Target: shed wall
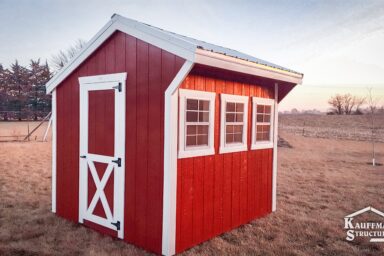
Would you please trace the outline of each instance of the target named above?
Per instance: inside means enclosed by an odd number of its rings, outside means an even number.
[[[273,84],[265,81],[258,82],[254,79],[242,77],[235,79],[237,75],[225,73],[224,75],[218,71],[210,71],[206,72],[205,68],[197,67],[187,77],[180,88],[216,92],[215,111],[215,155],[189,158],[178,159],[177,174],[177,206],[176,237],[176,251],[180,252],[195,245],[252,220],[270,213],[272,209],[272,169],[273,149],[251,150],[242,152],[219,154],[220,134],[220,93],[270,98],[274,98]],[[248,113],[248,148],[250,148],[251,141],[252,113],[252,102],[250,97]]]
[[[78,221],[79,175],[79,85],[78,78],[84,76],[102,75],[112,73],[127,72],[126,91],[126,165],[125,196],[125,225],[124,240],[154,252],[161,253],[162,234],[163,188],[164,102],[164,92],[183,64],[184,60],[170,53],[121,32],[116,32],[68,77],[57,87],[57,215],[76,222]]]

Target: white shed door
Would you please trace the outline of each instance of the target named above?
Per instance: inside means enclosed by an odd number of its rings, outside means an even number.
[[[91,226],[95,224],[105,229],[106,228],[118,237],[122,239],[124,235],[124,188],[125,128],[125,76],[120,77],[118,75],[113,75],[86,77],[80,78],[80,150],[79,201],[79,222],[87,224]]]

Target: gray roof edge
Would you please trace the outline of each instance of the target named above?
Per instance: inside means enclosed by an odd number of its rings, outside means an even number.
[[[198,48],[217,53],[232,57],[243,60],[259,64],[289,72],[297,74],[303,76],[303,73],[281,66],[252,56],[248,54],[229,48],[210,43],[200,40],[196,39],[169,31],[132,19],[122,16],[118,14],[113,14],[111,19],[118,17],[123,20],[127,20],[130,22],[135,22],[137,23],[159,31],[169,36],[169,37],[173,37],[191,44]]]

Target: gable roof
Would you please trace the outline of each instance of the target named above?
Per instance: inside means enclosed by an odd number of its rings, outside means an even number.
[[[297,84],[302,82],[303,74],[234,50],[191,38],[161,29],[156,27],[114,14],[111,19],[83,48],[79,53],[56,74],[52,78],[46,85],[47,93],[51,92],[106,40],[116,31],[121,31],[172,53],[191,62],[251,74]]]

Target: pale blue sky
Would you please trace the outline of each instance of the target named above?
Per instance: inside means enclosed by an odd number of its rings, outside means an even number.
[[[284,101],[281,106],[282,111],[295,107],[301,109],[317,108],[323,110],[327,108],[326,99],[335,92],[349,92],[363,95],[366,91],[365,87],[373,87],[377,96],[384,96],[384,1],[342,0],[315,1],[311,0],[269,1],[205,1],[201,0],[185,1],[120,1],[116,0],[106,1],[88,1],[18,0],[0,0],[0,63],[8,67],[16,58],[24,65],[32,58],[50,59],[52,55],[66,48],[79,38],[89,40],[110,18],[113,12],[178,33],[238,50],[266,60],[305,73],[304,84],[296,88]]]

